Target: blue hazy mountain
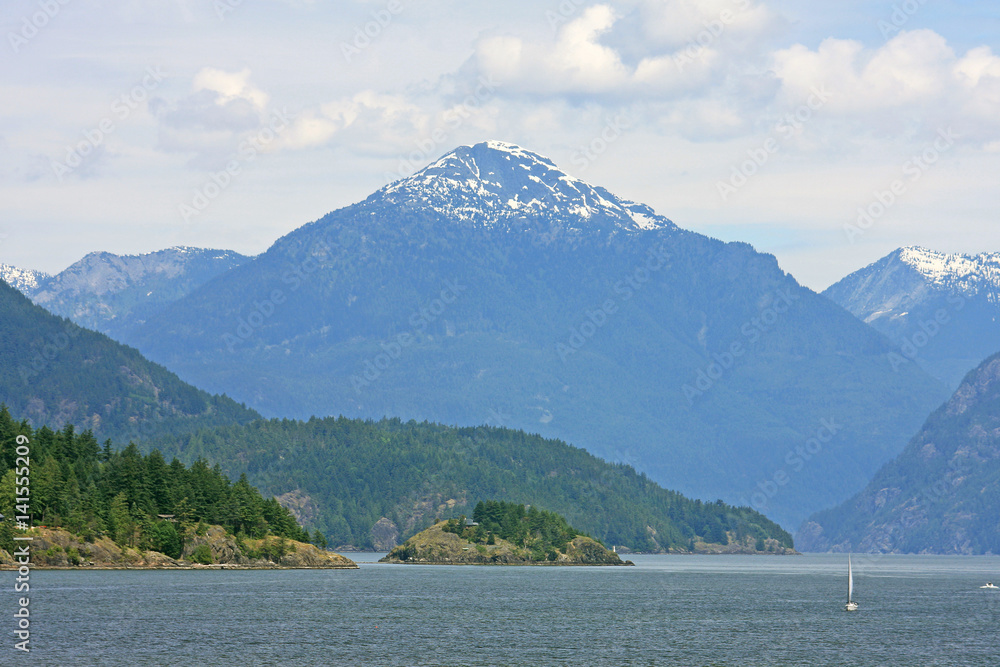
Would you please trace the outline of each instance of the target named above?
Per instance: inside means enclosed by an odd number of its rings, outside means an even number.
[[[966,374],[1000,345],[1000,253],[984,253],[976,255],[948,254],[917,247],[904,247],[896,250],[878,261],[851,274],[822,293],[891,339],[897,348],[894,365],[917,364],[954,389]]]
[[[816,514],[799,531],[795,544],[799,550],[898,553],[983,554],[1000,553],[1000,359],[1000,354],[988,358],[966,376],[950,400],[933,413],[899,456],[885,465],[861,491],[839,506]]]
[[[281,237],[267,252],[217,277],[134,328],[124,339],[197,386],[232,396],[269,416],[298,417],[337,415],[426,419],[444,423],[504,425],[564,439],[607,459],[631,464],[665,486],[700,498],[753,506],[788,526],[846,498],[904,446],[907,437],[946,395],[943,385],[912,364],[893,369],[889,341],[830,301],[799,285],[773,258],[743,243],[726,243],[681,229],[651,209],[569,176],[547,158],[511,144],[488,142],[456,149],[427,168]]]
[[[85,329],[34,304],[8,284],[0,282],[0,404],[5,404],[16,421],[26,419],[34,425],[61,428],[69,422],[79,429],[91,429],[99,439],[110,438],[122,443],[133,437],[145,439],[166,434],[176,434],[204,427],[245,423],[259,417],[257,413],[224,396],[212,396],[182,381],[168,370],[146,359],[136,350],[121,344],[102,334]]]
[[[118,340],[124,339],[131,328],[140,325],[153,314],[219,275],[251,259],[234,251],[180,247],[138,255],[117,255],[106,252],[92,252],[60,273],[51,276],[40,272],[0,265],[0,277],[50,312],[70,319],[84,327],[102,332]]]

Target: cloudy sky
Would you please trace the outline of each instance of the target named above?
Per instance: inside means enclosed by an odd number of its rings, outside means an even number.
[[[137,254],[180,244],[260,253],[280,236],[421,167],[460,144],[502,138],[546,155],[571,174],[652,206],[681,226],[727,240],[742,240],[776,256],[784,269],[818,290],[902,245],[917,244],[949,252],[1000,251],[1000,5],[994,2],[929,0],[806,2],[799,0],[508,0],[490,3],[444,0],[4,0],[0,52],[0,262],[56,273],[92,250]]]

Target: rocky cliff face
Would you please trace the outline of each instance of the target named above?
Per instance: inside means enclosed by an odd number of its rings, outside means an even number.
[[[370,532],[372,545],[376,551],[389,551],[394,548],[399,544],[399,530],[395,523],[386,517],[382,517],[372,528]]]
[[[950,400],[929,417],[924,426],[897,459],[884,466],[861,492],[838,508],[819,513],[803,525],[796,537],[796,544],[800,550],[908,553],[977,554],[1000,553],[1000,528],[996,519],[1000,514],[1000,355],[994,355],[968,374]]]

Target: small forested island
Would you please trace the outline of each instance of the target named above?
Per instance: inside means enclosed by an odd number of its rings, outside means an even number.
[[[476,504],[471,522],[464,516],[442,521],[412,537],[379,561],[385,563],[428,564],[530,565],[634,565],[631,561],[622,561],[618,555],[595,540],[572,528],[561,515],[521,504],[490,500]]]
[[[33,567],[114,568],[238,567],[259,568],[357,568],[355,562],[325,549],[326,541],[318,531],[311,537],[288,511],[272,498],[267,500],[242,476],[235,484],[202,459],[187,467],[175,459],[168,464],[157,450],[143,456],[134,444],[121,451],[113,451],[108,441],[102,448],[89,430],[78,434],[71,425],[58,432],[44,427],[35,430],[26,422],[14,422],[6,408],[0,408],[0,515],[0,569],[16,568],[15,545],[29,544]],[[31,455],[19,457],[14,442],[22,442]],[[15,535],[32,541],[14,542]]]

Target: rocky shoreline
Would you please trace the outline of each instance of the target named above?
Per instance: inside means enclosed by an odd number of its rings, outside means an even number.
[[[87,570],[211,570],[312,569],[358,569],[355,562],[337,553],[322,550],[313,545],[274,537],[239,540],[225,531],[221,526],[205,526],[204,532],[189,534],[180,557],[175,559],[159,552],[118,545],[106,536],[86,540],[65,530],[56,528],[34,528],[24,534],[33,540],[19,544],[29,544],[32,569]],[[16,570],[21,564],[7,551],[0,549],[0,570]]]

